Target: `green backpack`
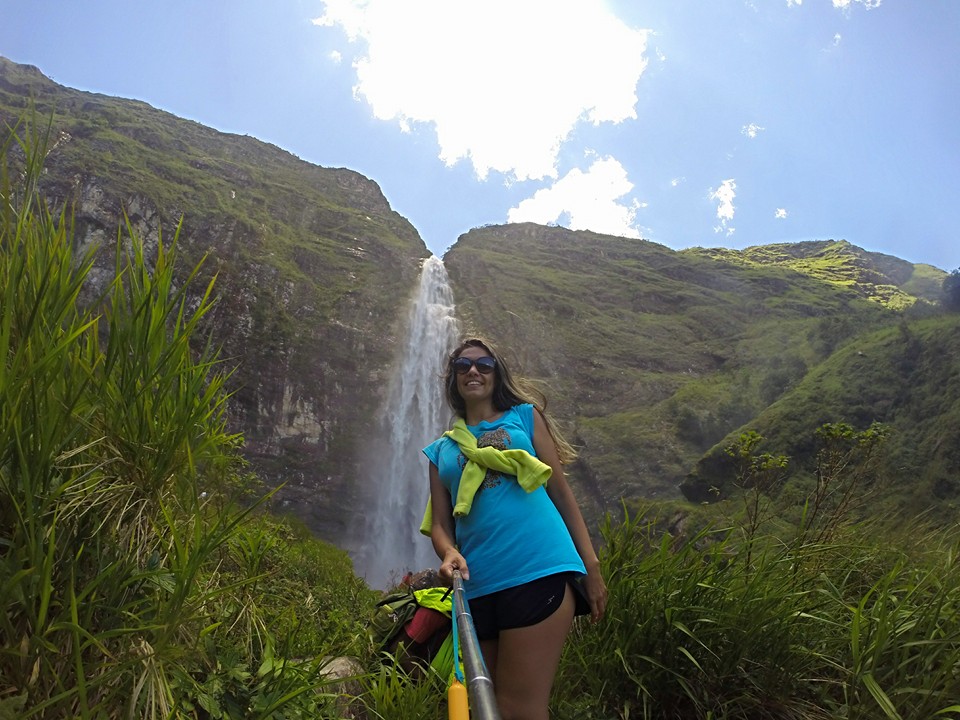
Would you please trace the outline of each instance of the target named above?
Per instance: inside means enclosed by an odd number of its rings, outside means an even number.
[[[375,613],[368,626],[371,639],[378,651],[392,652],[396,645],[396,641],[401,634],[406,624],[412,620],[419,606],[414,592],[410,587],[389,594],[377,603]]]
[[[414,677],[421,677],[427,665],[432,666],[442,677],[446,677],[452,669],[452,641],[449,622],[444,622],[443,617],[449,618],[452,611],[452,594],[448,588],[433,587],[416,590],[408,587],[388,594],[377,605],[368,627],[371,640],[384,662],[395,662]],[[416,639],[406,632],[407,628],[416,626],[428,633],[424,635],[414,632]],[[421,622],[426,616],[430,615],[426,623]],[[412,623],[416,615],[418,622]]]

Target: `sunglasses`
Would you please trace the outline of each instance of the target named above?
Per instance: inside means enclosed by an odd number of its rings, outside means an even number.
[[[474,359],[463,357],[459,357],[452,361],[452,366],[456,375],[462,375],[468,373],[472,367],[476,367],[478,372],[482,374],[488,374],[494,371],[496,364],[496,360],[488,355]]]

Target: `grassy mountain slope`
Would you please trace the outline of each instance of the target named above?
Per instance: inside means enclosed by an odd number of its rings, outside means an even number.
[[[209,316],[215,342],[222,345],[225,360],[238,368],[231,381],[234,398],[230,407],[233,427],[246,435],[246,456],[271,483],[288,482],[276,502],[297,512],[313,529],[332,539],[350,522],[356,441],[379,404],[380,367],[360,372],[357,360],[366,349],[389,341],[403,317],[403,306],[395,301],[414,288],[421,260],[429,254],[414,227],[391,209],[376,184],[351,170],[321,168],[254,138],[225,134],[137,102],[68,89],[51,82],[36,69],[0,59],[0,120],[13,124],[26,117],[36,133],[52,121],[41,191],[54,204],[74,207],[78,244],[98,243],[111,251],[125,216],[146,244],[148,255],[155,254],[160,228],[168,241],[181,220],[180,247],[186,268],[206,253],[205,276],[217,273],[218,304]],[[112,274],[112,252],[104,252],[92,277],[106,281]]]
[[[787,268],[834,285],[850,289],[862,296],[894,309],[904,309],[918,302],[935,303],[939,301],[945,272],[929,265],[916,264],[888,255],[864,250],[845,241],[825,240],[790,243],[782,243],[749,247],[743,250],[694,248],[685,252],[749,266],[774,266]]]
[[[903,315],[873,300],[863,277],[854,285],[828,281],[777,263],[744,262],[732,254],[671,250],[650,242],[530,225],[513,225],[475,230],[461,237],[445,258],[456,293],[459,311],[475,329],[505,346],[529,375],[548,380],[554,409],[583,453],[570,471],[581,495],[593,499],[595,509],[613,507],[621,496],[676,498],[678,486],[706,451],[771,408],[780,408],[810,434],[818,423],[850,416],[852,397],[838,397],[835,410],[827,402],[802,409],[787,393],[813,372],[831,373],[825,362],[865,333],[895,326]],[[926,370],[921,368],[911,382],[927,383]]]
[[[885,511],[911,515],[930,510],[941,520],[955,520],[960,494],[960,369],[960,315],[954,314],[910,322],[902,321],[893,326],[862,335],[812,370],[796,387],[749,422],[749,426],[767,438],[759,450],[788,455],[795,471],[786,491],[795,488],[798,499],[813,481],[815,442],[813,430],[822,423],[843,421],[862,429],[877,421],[891,427],[880,474],[889,484],[885,491]],[[732,464],[722,449],[735,439],[733,433],[705,455],[684,485],[685,492],[696,499],[707,499],[709,486],[726,492]]]

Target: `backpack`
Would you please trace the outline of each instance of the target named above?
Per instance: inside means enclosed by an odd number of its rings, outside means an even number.
[[[452,603],[451,591],[444,587],[429,587],[417,590],[409,585],[387,595],[377,603],[374,615],[369,624],[369,633],[374,646],[384,662],[394,662],[414,677],[422,677],[427,666],[432,665],[443,677],[447,676],[452,668],[452,654],[446,646],[451,644],[450,639]]]

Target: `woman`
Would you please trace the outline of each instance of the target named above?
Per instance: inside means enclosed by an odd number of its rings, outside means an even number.
[[[459,419],[452,430],[423,450],[430,461],[430,536],[441,562],[440,574],[449,579],[455,569],[460,570],[484,659],[491,676],[503,720],[548,718],[548,703],[562,648],[577,609],[599,621],[605,610],[607,592],[584,520],[563,472],[563,464],[575,458],[574,451],[546,418],[542,396],[522,381],[514,380],[501,356],[484,340],[470,337],[451,353],[444,378],[447,400]]]

